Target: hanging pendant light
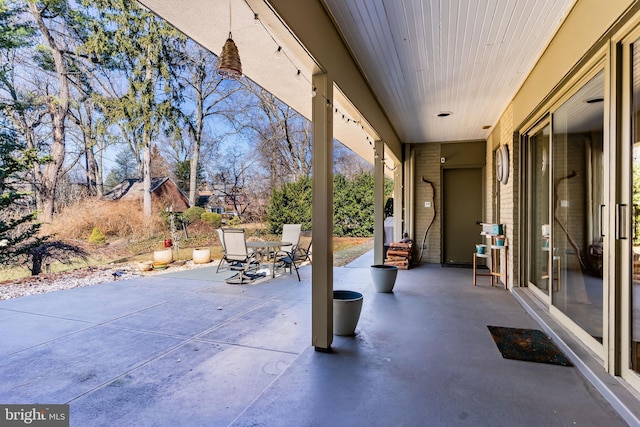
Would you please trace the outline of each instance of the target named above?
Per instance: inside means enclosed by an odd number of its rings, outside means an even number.
[[[238,50],[236,45],[233,40],[231,32],[230,31],[229,36],[224,45],[221,53],[219,57],[217,72],[222,78],[238,80],[242,77],[242,68]]]
[[[242,68],[238,50],[237,47],[232,38],[231,27],[232,17],[231,4],[231,0],[229,0],[229,35],[223,47],[222,52],[219,57],[217,72],[222,78],[238,80],[242,77]]]

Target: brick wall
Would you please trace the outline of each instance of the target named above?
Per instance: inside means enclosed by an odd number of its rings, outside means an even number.
[[[415,191],[415,237],[416,247],[419,255],[422,247],[422,258],[418,261],[429,263],[440,263],[441,259],[441,202],[440,198],[441,188],[440,157],[440,144],[436,143],[414,145],[415,161],[415,181],[414,185]],[[429,184],[422,181],[422,177],[432,182],[435,190],[434,195]],[[425,201],[433,201],[432,208],[424,208]],[[425,232],[429,226],[429,231],[425,238]],[[433,224],[429,225],[433,219]]]
[[[485,195],[487,216],[484,221],[505,224],[508,249],[508,279],[509,285],[516,282],[517,267],[515,263],[518,245],[517,232],[517,223],[518,203],[517,190],[519,183],[518,170],[517,166],[519,162],[519,144],[514,136],[513,113],[513,108],[510,104],[503,114],[487,142],[487,158]],[[507,145],[509,152],[509,177],[507,185],[497,182],[495,171],[495,158],[494,153],[501,145]],[[497,212],[493,207],[498,206]]]
[[[518,171],[513,167],[519,163],[519,149],[518,138],[513,135],[513,107],[509,106],[487,139],[485,156],[486,166],[484,170],[484,221],[505,224],[507,240],[509,246],[508,263],[508,270],[509,283],[513,283],[514,274],[517,270],[514,263],[518,242],[516,228],[518,206],[517,189],[519,184]],[[440,199],[441,187],[440,143],[430,143],[413,145],[415,157],[415,238],[418,254],[423,246],[421,262],[440,263],[442,242],[441,229],[441,213],[442,203]],[[509,179],[506,185],[497,182],[495,173],[494,152],[500,145],[507,145],[509,150]],[[433,199],[435,208],[435,217],[425,240],[425,231],[433,219],[434,209],[424,208],[424,202]],[[432,194],[430,186],[422,181],[422,177],[432,182],[436,193]]]

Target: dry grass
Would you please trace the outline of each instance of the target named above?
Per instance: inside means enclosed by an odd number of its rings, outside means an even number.
[[[336,266],[343,266],[349,263],[365,253],[373,249],[373,239],[371,238],[334,237],[334,260],[333,264]]]
[[[85,200],[64,210],[56,216],[55,222],[44,229],[46,233],[55,233],[59,238],[87,240],[95,226],[108,238],[117,238],[122,236],[134,240],[156,235],[166,229],[164,221],[157,213],[150,218],[146,218],[143,212],[141,203],[137,201],[120,201],[116,202],[97,200]],[[158,213],[158,208],[153,210]]]

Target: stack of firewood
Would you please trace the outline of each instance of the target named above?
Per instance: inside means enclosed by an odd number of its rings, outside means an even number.
[[[412,252],[412,243],[404,243],[394,242],[389,245],[386,256],[384,264],[387,265],[392,265],[396,266],[400,269],[408,269],[410,268]]]

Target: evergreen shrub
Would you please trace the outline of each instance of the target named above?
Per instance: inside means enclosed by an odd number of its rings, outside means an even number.
[[[200,217],[200,219],[204,222],[211,224],[214,228],[216,228],[220,227],[222,219],[222,217],[220,214],[213,212],[203,212]]]
[[[91,243],[98,244],[104,244],[106,239],[104,234],[102,233],[98,227],[94,227],[88,240]]]

